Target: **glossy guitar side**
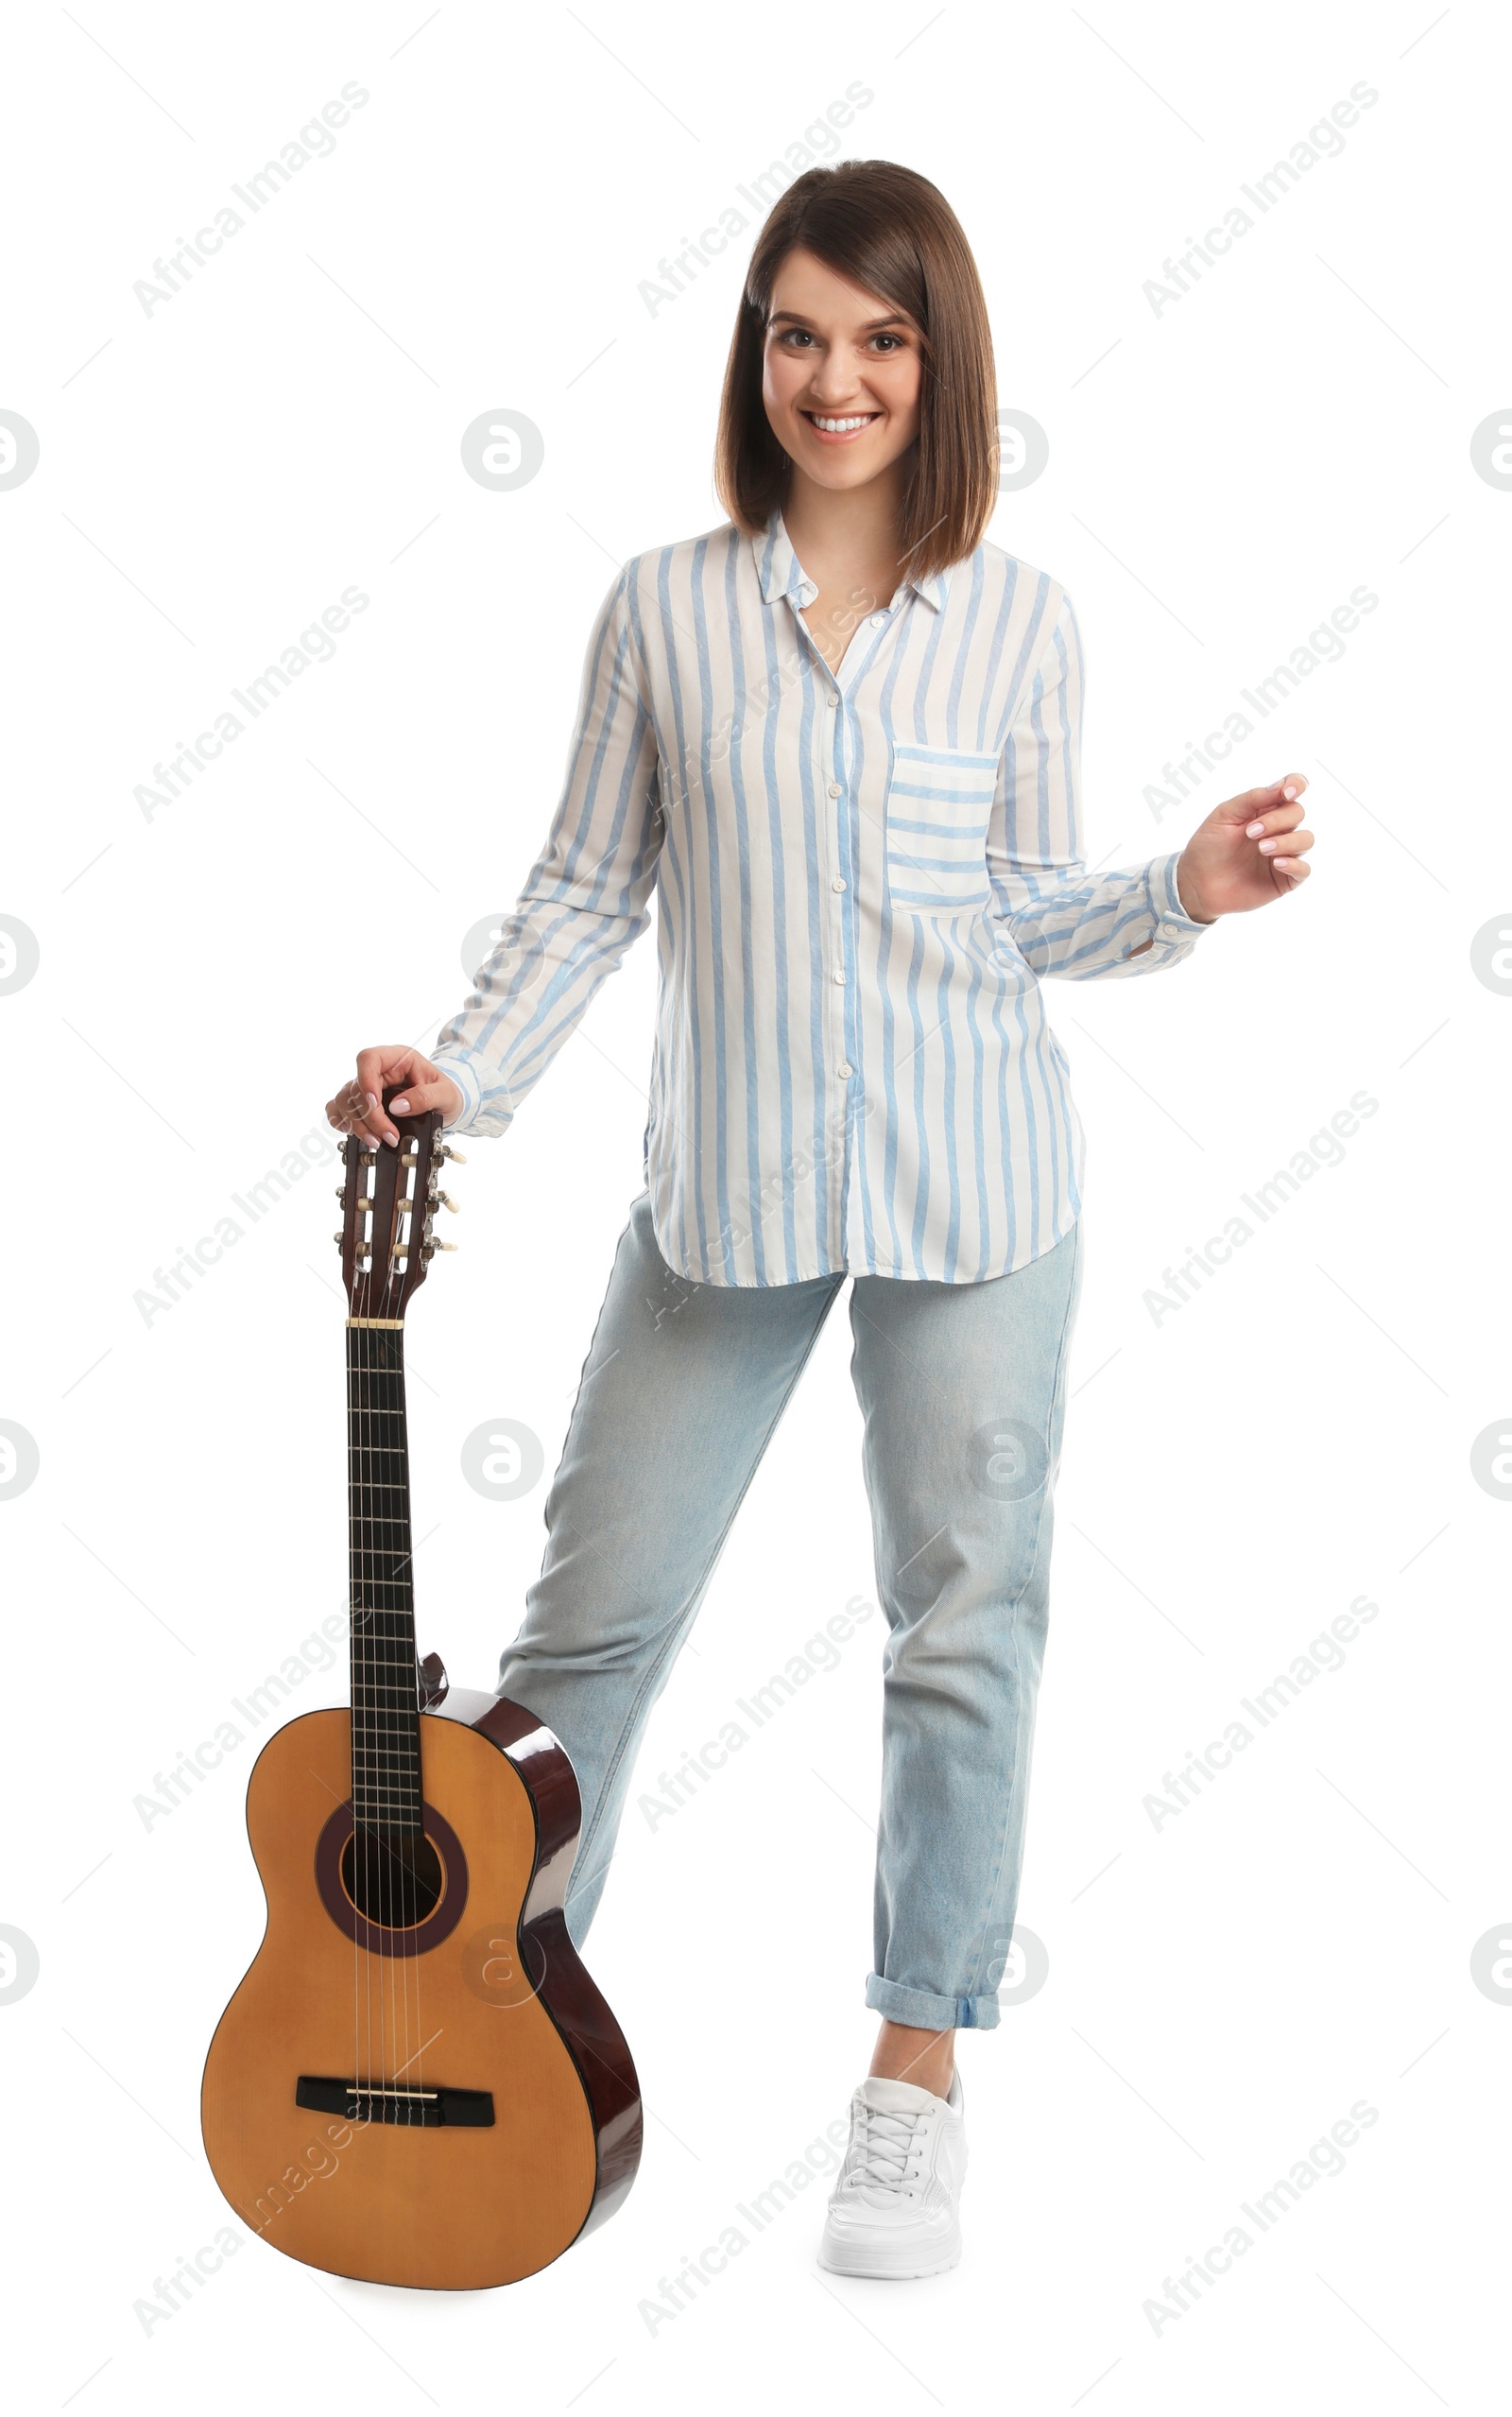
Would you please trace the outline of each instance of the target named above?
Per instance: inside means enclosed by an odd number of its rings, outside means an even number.
[[[621,2031],[568,1942],[559,1901],[577,1836],[577,1788],[559,1745],[521,1708],[482,1695],[454,1695],[421,1720],[425,1805],[465,1847],[411,1953],[385,1959],[362,1949],[328,1906],[317,1864],[320,1839],[350,1797],[350,1716],[341,1710],[308,1714],[277,1733],[261,1753],[249,1787],[248,1830],[269,1904],[266,1938],[214,2036],[203,2080],[205,2147],[218,2184],[243,2221],[272,2248],[332,2272],[379,2282],[444,2288],[484,2288],[515,2281],[547,2264],[620,2203],[638,2166],[643,2120],[634,2069]],[[337,2112],[296,2102],[301,2078],[355,2081],[371,2040],[396,2092],[488,2094],[492,2124],[383,2119],[427,2113],[431,2099],[379,2108],[358,2098]],[[435,1946],[421,1947],[426,1928],[451,1925]],[[348,1923],[361,1919],[343,1890]]]

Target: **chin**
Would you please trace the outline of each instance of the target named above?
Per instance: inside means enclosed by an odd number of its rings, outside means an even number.
[[[902,459],[907,448],[891,448],[884,453],[839,452],[805,443],[800,450],[790,453],[790,457],[816,485],[838,491],[868,484]]]

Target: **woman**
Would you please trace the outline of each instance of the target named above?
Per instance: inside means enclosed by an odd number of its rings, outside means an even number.
[[[833,2271],[908,2278],[954,2264],[965,2150],[954,2029],[992,2027],[1016,1903],[1070,1338],[1081,1283],[1081,1132],[1037,977],[1115,978],[1178,962],[1216,919],[1284,897],[1308,875],[1298,774],[1219,805],[1180,853],[1091,878],[1080,858],[1081,645],[1066,591],[982,538],[996,499],[996,388],[987,308],[965,234],[936,187],[902,166],[872,161],[811,170],[776,205],[756,244],[726,372],[716,466],[728,525],[627,562],[593,629],[565,790],[550,837],[474,992],[428,1061],[409,1046],[369,1047],[327,1112],[333,1126],[393,1144],[383,1087],[403,1085],[394,1114],[440,1109],[448,1131],[499,1133],[659,902],[660,994],[643,1195],[629,1213],[547,1508],[548,1550],[499,1681],[563,1739],[579,1776],[585,1824],[566,1912],[580,1942],[600,1892],[644,1723],[691,1625],[742,1495],[847,1275],[881,1598],[888,1623],[873,1969],[865,2000],[883,2019],[819,2253]]]

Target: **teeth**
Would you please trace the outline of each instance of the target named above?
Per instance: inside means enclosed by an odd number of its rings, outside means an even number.
[[[867,425],[875,415],[869,414],[842,419],[827,418],[816,414],[811,416],[816,425],[823,431],[834,433],[847,433]]]

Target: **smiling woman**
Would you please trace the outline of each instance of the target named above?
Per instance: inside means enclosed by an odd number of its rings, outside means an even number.
[[[996,386],[987,305],[965,233],[937,188],[902,165],[874,160],[811,169],[782,197],[757,239],[727,360],[715,466],[724,524],[627,561],[602,603],[590,644],[567,781],[553,829],[472,995],[428,1060],[409,1046],[367,1049],[327,1111],[332,1124],[392,1146],[395,1116],[439,1109],[450,1129],[500,1134],[656,907],[661,977],[645,1137],[645,1189],[629,1211],[547,1511],[547,1558],[499,1671],[501,1693],[562,1739],[579,1780],[585,1823],[564,1906],[575,1944],[586,1935],[610,1867],[641,1739],[770,1437],[847,1281],[880,1597],[887,1623],[872,1968],[863,1994],[882,2023],[818,2253],[833,2271],[899,2279],[940,2272],[959,2257],[965,2122],[954,2032],[996,2026],[1017,1902],[1070,1345],[1082,1281],[1082,1136],[1040,978],[1134,978],[1190,958],[1213,921],[1287,896],[1305,874],[1300,774],[1227,801],[1183,849],[1121,871],[1088,872],[1080,794],[1083,649],[1065,587],[985,538],[997,497]],[[762,2021],[811,2015],[800,1986],[753,1982]]]
[[[794,467],[832,494],[857,494],[884,472],[894,473],[896,555],[919,578],[971,555],[997,502],[997,395],[990,327],[979,277],[959,222],[933,184],[890,163],[873,162],[801,178],[769,216],[755,249],[727,366],[716,456],[717,491],[735,526],[754,535],[779,504],[793,505]],[[859,417],[860,429],[837,431],[822,423]]]

